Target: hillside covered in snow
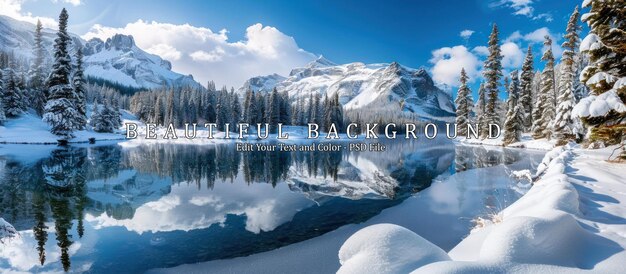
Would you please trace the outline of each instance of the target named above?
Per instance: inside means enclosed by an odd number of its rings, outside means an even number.
[[[117,34],[105,41],[98,39],[92,39],[86,42],[76,34],[71,34],[73,47],[79,46],[83,47],[85,75],[136,88],[156,88],[162,86],[185,86],[200,87],[201,85],[195,81],[191,75],[183,75],[173,71],[170,62],[156,55],[147,53],[136,45],[132,36]],[[15,55],[28,60],[33,59],[33,51],[35,25],[14,19],[0,14],[0,51]],[[56,36],[56,30],[43,28],[42,32],[43,42],[48,62],[52,62],[52,52],[54,40]]]
[[[271,91],[274,87],[280,92],[286,91],[293,102],[301,98],[307,103],[311,96],[317,94],[331,96],[338,92],[340,101],[347,111],[365,109],[369,111],[386,110],[396,110],[415,114],[424,119],[438,119],[455,116],[455,109],[451,96],[435,86],[434,82],[425,69],[414,69],[403,66],[395,62],[388,64],[365,64],[360,62],[338,65],[322,57],[303,67],[293,69],[287,78],[276,74],[265,76],[254,77],[245,82],[238,92],[243,95],[246,91],[263,92]]]

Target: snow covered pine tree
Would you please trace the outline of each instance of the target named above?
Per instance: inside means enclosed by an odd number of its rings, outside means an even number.
[[[585,83],[590,90],[591,95],[583,99],[574,107],[573,114],[581,118],[584,123],[590,126],[589,136],[590,140],[607,144],[624,144],[626,137],[626,87],[626,39],[626,7],[623,0],[601,1],[594,1],[584,0],[583,7],[591,7],[591,11],[582,16],[582,21],[587,23],[591,31],[581,42],[580,51],[589,55],[590,64],[584,68],[580,76],[580,80]],[[626,160],[626,150],[622,149],[620,157]]]

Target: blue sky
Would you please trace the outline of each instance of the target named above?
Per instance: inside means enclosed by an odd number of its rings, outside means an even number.
[[[509,65],[508,70],[516,68],[519,62],[519,52],[513,44],[524,53],[527,44],[534,44],[535,55],[540,55],[542,34],[549,34],[556,38],[558,46],[570,13],[581,0],[530,0],[402,1],[398,0],[386,1],[333,1],[329,0],[307,1],[185,1],[143,0],[133,1],[55,0],[17,0],[21,5],[21,13],[29,12],[34,16],[56,18],[61,7],[66,7],[70,14],[70,30],[80,35],[88,33],[96,23],[111,30],[91,36],[101,37],[114,31],[126,30],[133,34],[126,25],[139,20],[177,25],[189,24],[194,27],[207,28],[216,34],[225,29],[224,36],[229,44],[247,40],[248,28],[258,22],[264,27],[270,26],[286,37],[292,37],[298,48],[314,55],[322,55],[337,63],[359,62],[372,63],[396,61],[410,67],[426,67],[432,72],[438,61],[445,60],[455,63],[457,57],[467,61],[468,54],[472,55],[480,62],[483,57],[477,47],[486,45],[492,22],[499,24],[502,41],[518,31],[517,39],[511,39]],[[175,70],[191,73],[197,78],[217,78],[220,74],[199,77],[197,70],[189,68],[188,52],[178,50],[183,55],[173,62]],[[454,86],[451,76],[443,61],[438,68],[439,81]],[[304,62],[312,56],[296,54],[285,63],[295,65]],[[480,78],[479,65],[470,60],[468,65],[476,65],[472,87],[476,87]],[[464,30],[474,31],[468,38],[462,38],[459,33]],[[238,78],[221,82],[237,86]],[[224,63],[214,62],[204,65],[229,66]],[[199,47],[219,47],[219,44],[199,45]],[[285,74],[286,68],[280,67],[275,71]],[[255,68],[245,73],[262,73]],[[214,60],[216,55],[201,60]],[[211,53],[211,49],[207,48],[201,52]],[[151,52],[161,52],[156,46]],[[284,50],[294,49],[293,44]],[[172,44],[158,40],[162,44]],[[541,66],[537,57],[536,64]],[[233,61],[240,59],[222,59]],[[272,65],[265,65],[269,70]],[[232,73],[236,70],[226,70]]]

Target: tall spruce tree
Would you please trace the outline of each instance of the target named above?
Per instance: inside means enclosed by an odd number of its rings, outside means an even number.
[[[540,106],[540,117],[536,124],[536,126],[533,130],[533,138],[537,139],[540,138],[551,138],[551,132],[550,123],[555,119],[556,105],[555,83],[554,74],[554,57],[552,51],[552,39],[546,35],[545,38],[544,45],[546,49],[541,59],[542,61],[546,62],[544,69],[541,75],[541,87],[539,100]]]
[[[467,85],[468,77],[464,69],[462,67],[460,78],[460,84],[455,102],[456,106],[456,119],[457,131],[459,135],[464,136],[467,134],[467,127],[470,122],[471,117],[471,113],[473,106],[471,95],[471,91]]]
[[[324,130],[328,131],[333,123],[338,130],[339,129],[343,128],[343,111],[341,103],[339,101],[339,95],[337,91],[331,99],[327,99],[327,107],[325,112],[324,121]]]
[[[500,124],[500,119],[497,111],[498,103],[499,82],[502,76],[502,63],[501,65],[502,56],[498,38],[499,32],[496,24],[494,23],[489,39],[488,46],[489,55],[484,64],[484,70],[483,74],[485,79],[485,89],[486,101],[483,128],[480,135],[484,138],[488,135],[488,128],[489,124]]]
[[[569,19],[564,37],[565,41],[562,45],[564,51],[562,55],[560,67],[561,71],[559,82],[559,95],[557,99],[557,106],[555,119],[551,124],[552,131],[559,144],[565,144],[567,141],[574,140],[578,131],[576,124],[572,116],[572,110],[575,104],[574,89],[575,74],[576,72],[575,62],[576,52],[578,47],[580,26],[578,25],[579,15],[578,7],[577,6]]]
[[[520,82],[518,74],[518,71],[513,71],[510,75],[511,81],[507,88],[508,93],[507,106],[507,111],[506,118],[504,126],[504,132],[503,141],[504,145],[508,145],[520,141],[521,134],[523,130],[522,118],[523,106],[521,105],[519,100],[520,88],[519,89]]]
[[[575,108],[577,114],[589,128],[589,137],[591,141],[611,144],[624,143],[626,139],[626,88],[624,81],[626,74],[626,32],[626,18],[624,14],[625,10],[623,1],[584,1],[584,7],[591,7],[590,12],[582,16],[583,20],[590,27],[590,33],[583,40],[580,50],[589,56],[589,63],[580,76],[580,80],[586,84],[590,91],[591,96],[582,99]],[[593,102],[613,100],[612,106],[601,111],[588,111]],[[623,149],[620,158],[626,159],[626,150]]]
[[[271,93],[270,97],[267,111],[268,115],[267,119],[267,123],[269,123],[271,127],[271,131],[272,133],[276,132],[276,126],[281,120],[281,100],[280,96],[277,91],[275,87]]]
[[[45,69],[44,65],[45,57],[45,51],[43,43],[42,32],[43,27],[39,19],[35,28],[33,52],[34,57],[30,71],[30,84],[31,92],[29,97],[33,107],[39,116],[43,116],[45,105],[47,101],[48,92],[45,86]]]
[[[5,69],[4,78],[4,92],[2,96],[2,99],[4,107],[4,111],[7,118],[13,118],[18,116],[24,111],[24,107],[22,95],[22,92],[17,82],[14,70],[11,68]]]
[[[478,92],[478,97],[475,106],[475,110],[474,110],[476,117],[476,122],[481,123],[484,119],[485,105],[486,101],[485,98],[485,94],[484,83],[481,82]]]
[[[233,94],[231,102],[232,117],[230,129],[234,132],[237,128],[237,126],[241,121],[241,106],[239,102],[238,96],[235,94]]]
[[[83,58],[82,49],[78,47],[76,54],[76,64],[73,77],[73,85],[74,89],[75,97],[74,105],[78,114],[75,118],[75,125],[76,129],[80,130],[84,129],[87,121],[85,93],[86,84],[83,75]]]
[[[245,123],[247,123],[251,124],[250,122],[249,115],[251,111],[250,110],[251,101],[252,95],[252,91],[249,89],[247,89],[245,95],[243,107],[242,121]]]
[[[534,74],[533,59],[532,49],[529,44],[525,59],[522,68],[520,83],[520,87],[519,104],[522,108],[522,118],[524,129],[524,131],[530,131],[532,127],[532,115],[533,111],[532,98],[533,94],[532,90]]]
[[[2,102],[2,100],[0,100],[0,125],[3,125],[6,120],[6,115],[4,110],[4,106]]]
[[[67,32],[68,14],[64,8],[59,15],[59,29],[55,40],[54,53],[54,61],[51,74],[48,79],[49,96],[44,110],[43,121],[47,122],[51,127],[51,132],[63,139],[68,139],[73,137],[72,133],[75,127],[74,122],[79,113],[75,108],[76,95],[70,84],[71,60],[68,50],[71,39]]]

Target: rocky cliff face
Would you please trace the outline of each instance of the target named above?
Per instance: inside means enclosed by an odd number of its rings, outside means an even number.
[[[200,85],[194,81],[191,75],[182,75],[175,72],[171,71],[171,63],[163,59],[156,55],[150,54],[137,47],[132,36],[117,34],[105,41],[95,38],[85,43],[85,60],[86,67],[85,74],[91,76],[104,78],[122,84],[133,87],[156,88],[163,86],[186,86],[199,87]]]

